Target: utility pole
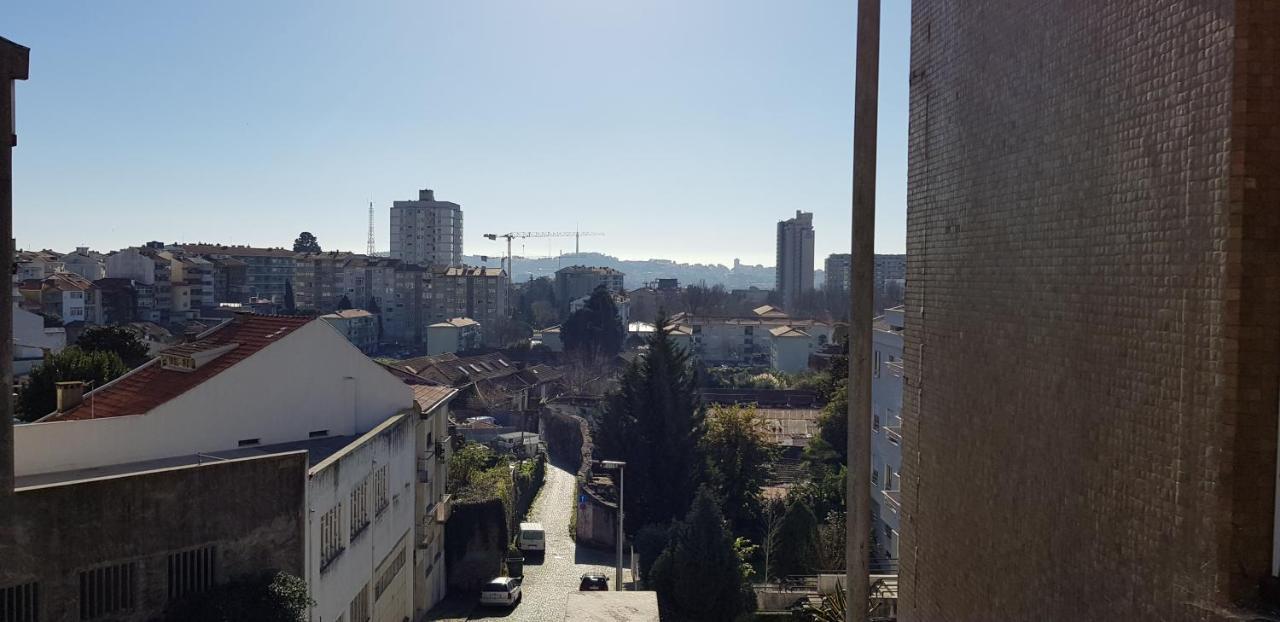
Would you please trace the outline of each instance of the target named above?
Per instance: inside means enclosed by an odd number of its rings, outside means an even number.
[[[845,622],[867,622],[870,588],[870,527],[871,386],[875,197],[881,0],[859,0],[857,19],[855,97],[853,151],[852,249],[851,309],[848,396],[847,457],[846,582],[847,593]]]
[[[13,311],[12,306],[14,245],[12,232],[13,204],[12,150],[17,144],[15,121],[15,81],[28,79],[29,49],[0,37],[0,267],[5,283],[0,298],[0,550],[5,550],[14,543],[15,497],[13,369]]]

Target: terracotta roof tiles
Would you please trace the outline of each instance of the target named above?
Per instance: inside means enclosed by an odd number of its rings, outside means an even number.
[[[65,412],[50,416],[46,421],[62,421],[144,414],[188,391],[300,328],[314,319],[306,317],[278,316],[241,314],[201,335],[198,342],[200,350],[236,344],[234,348],[192,371],[180,371],[164,368],[158,358],[85,395],[80,405]],[[183,353],[191,345],[181,345],[174,348],[174,352]]]

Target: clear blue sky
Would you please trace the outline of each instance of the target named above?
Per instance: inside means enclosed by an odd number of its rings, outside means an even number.
[[[414,1],[367,3],[326,0],[181,2],[8,0],[0,8],[0,35],[31,47],[31,79],[18,87],[19,148],[15,153],[15,234],[20,247],[114,249],[154,239],[287,246],[301,229],[314,232],[326,248],[364,250],[368,200],[376,203],[378,248],[387,248],[387,210],[392,200],[413,198],[422,186],[464,206],[467,253],[497,253],[499,246],[481,235],[516,230],[588,230],[606,232],[583,248],[638,259],[656,257],[719,263],[773,263],[775,222],[802,210],[814,212],[818,258],[849,250],[855,3],[851,0],[660,0]],[[884,14],[876,250],[896,253],[904,249],[909,1],[890,0]],[[529,241],[529,256],[572,249],[572,240]]]

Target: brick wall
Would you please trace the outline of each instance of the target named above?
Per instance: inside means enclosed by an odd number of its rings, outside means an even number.
[[[901,611],[903,620],[1217,620],[1236,605],[1250,605],[1270,565],[1280,365],[1280,114],[1277,77],[1280,4],[1263,0],[916,0],[913,5],[904,422]]]

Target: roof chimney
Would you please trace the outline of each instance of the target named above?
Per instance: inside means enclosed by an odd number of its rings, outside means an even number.
[[[62,413],[67,411],[77,406],[81,403],[85,387],[85,381],[65,381],[55,383],[56,391],[56,404],[57,412]]]
[[[419,195],[419,200],[424,201],[434,201],[434,191],[431,189],[421,189]]]

